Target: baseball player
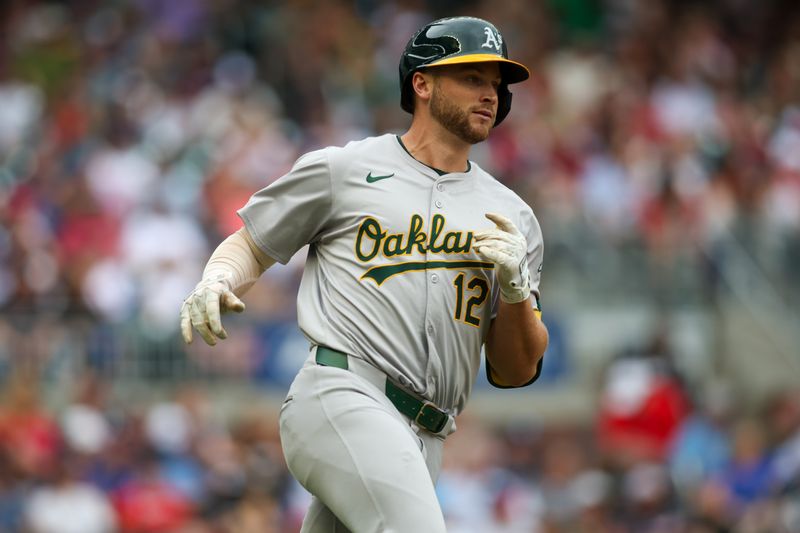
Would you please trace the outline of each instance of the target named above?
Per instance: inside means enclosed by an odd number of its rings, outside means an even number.
[[[298,324],[311,345],[308,359],[293,381],[280,413],[280,435],[289,470],[313,496],[302,532],[445,532],[445,522],[434,491],[445,436],[455,430],[454,419],[467,403],[485,349],[488,378],[497,387],[525,386],[537,378],[548,337],[539,315],[538,292],[543,246],[540,228],[530,207],[468,158],[471,146],[486,139],[492,129],[507,116],[512,101],[508,86],[529,78],[527,67],[508,59],[506,43],[495,26],[481,18],[459,17],[434,21],[417,32],[408,43],[400,61],[401,107],[413,115],[411,126],[403,136],[389,134],[315,151],[302,156],[288,173],[255,194],[238,213],[244,224],[214,251],[196,288],[186,299],[181,310],[181,327],[185,342],[192,342],[192,327],[211,345],[227,337],[219,316],[226,311],[242,312],[246,306],[239,298],[273,262],[286,263],[303,245],[310,245],[298,297]]]

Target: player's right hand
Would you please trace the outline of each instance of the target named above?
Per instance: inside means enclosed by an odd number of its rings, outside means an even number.
[[[212,346],[216,345],[217,339],[227,339],[227,333],[222,325],[221,314],[228,311],[241,312],[245,310],[245,305],[231,290],[225,274],[219,274],[201,281],[184,301],[181,308],[180,317],[180,323],[181,331],[184,341],[188,344],[192,342],[192,328],[196,329],[205,342]]]
[[[510,219],[500,214],[486,213],[485,217],[495,223],[495,228],[474,233],[474,247],[479,255],[497,264],[497,276],[500,286],[500,294],[501,300],[507,303],[518,303],[530,298],[530,283],[527,259],[526,255],[527,243],[524,236]]]

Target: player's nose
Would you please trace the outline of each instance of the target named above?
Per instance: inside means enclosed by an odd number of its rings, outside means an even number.
[[[480,99],[481,107],[485,109],[490,110],[493,116],[495,115],[497,110],[498,104],[498,99],[497,95],[496,90],[489,93],[483,94]]]
[[[497,88],[489,83],[489,87],[484,90],[481,95],[481,103],[491,103],[492,105],[496,105],[498,100],[498,95]]]

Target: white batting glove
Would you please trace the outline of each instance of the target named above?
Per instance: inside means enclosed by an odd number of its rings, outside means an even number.
[[[496,264],[497,268],[497,277],[500,284],[500,296],[502,301],[513,304],[526,300],[530,295],[530,279],[527,260],[527,243],[525,238],[509,218],[498,214],[486,213],[485,217],[495,223],[496,227],[492,229],[474,233],[474,246],[478,254]]]
[[[233,311],[239,313],[244,311],[245,305],[231,290],[228,281],[230,273],[220,273],[201,280],[189,296],[183,302],[180,314],[181,321],[180,325],[183,338],[187,344],[192,342],[192,326],[196,329],[206,343],[212,346],[216,345],[217,339],[226,339],[228,335],[222,325],[221,314],[228,311]]]

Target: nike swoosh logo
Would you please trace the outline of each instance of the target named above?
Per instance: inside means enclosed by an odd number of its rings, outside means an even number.
[[[370,171],[366,178],[367,183],[373,183],[384,179],[389,178],[394,176],[394,173],[388,175],[378,176],[373,176]]]

